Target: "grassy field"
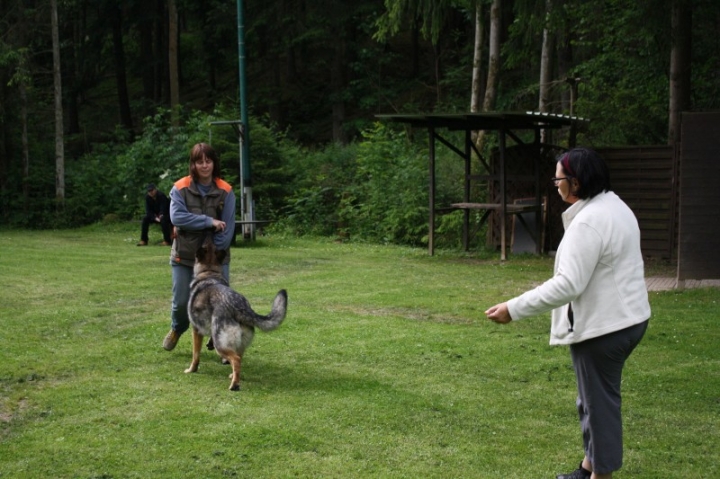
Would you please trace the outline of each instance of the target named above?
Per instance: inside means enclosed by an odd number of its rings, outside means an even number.
[[[575,383],[567,348],[548,346],[549,315],[503,326],[485,321],[483,311],[549,277],[552,259],[518,255],[500,263],[496,255],[441,252],[430,258],[423,249],[335,243],[331,241],[268,237],[232,248],[231,283],[264,315],[279,288],[288,289],[289,311],[286,321],[275,333],[258,333],[244,360],[240,392],[227,391],[229,367],[221,364],[214,352],[204,350],[198,374],[183,374],[190,361],[190,334],[184,335],[175,351],[165,352],[160,344],[169,327],[170,287],[167,247],[136,248],[139,224],[49,232],[0,230],[0,478],[284,478],[288,477],[407,478],[548,478],[574,469],[583,455],[575,408]],[[616,478],[719,478],[720,472],[720,289],[651,293],[653,316],[645,339],[628,362],[624,379],[625,465]],[[151,240],[161,240],[153,230]]]

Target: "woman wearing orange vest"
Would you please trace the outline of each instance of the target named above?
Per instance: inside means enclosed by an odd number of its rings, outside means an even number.
[[[230,245],[234,234],[235,220],[235,196],[230,184],[220,178],[220,160],[213,148],[206,143],[198,143],[190,150],[189,175],[177,181],[170,192],[170,215],[172,223],[175,227],[175,236],[172,246],[170,260],[172,272],[172,292],[171,329],[164,338],[163,347],[168,351],[174,349],[180,336],[189,328],[187,306],[195,259],[195,253],[208,234],[212,234],[216,248],[228,251],[223,268],[223,274],[229,282]]]

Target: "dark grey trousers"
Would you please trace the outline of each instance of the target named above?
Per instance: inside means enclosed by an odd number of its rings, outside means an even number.
[[[621,386],[622,372],[625,362],[642,338],[647,328],[648,321],[639,324],[619,331],[571,345],[570,350],[576,375],[578,391],[577,406],[583,438],[584,451],[597,474],[607,474],[622,468],[623,450],[621,409]]]

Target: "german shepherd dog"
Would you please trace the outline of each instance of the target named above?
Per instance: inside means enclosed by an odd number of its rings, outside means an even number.
[[[229,389],[234,391],[239,390],[241,364],[244,352],[251,344],[256,326],[264,331],[274,330],[282,323],[286,315],[287,303],[287,294],[284,289],[279,291],[274,299],[271,312],[265,317],[253,311],[247,299],[241,294],[231,289],[222,274],[222,262],[228,252],[216,249],[210,236],[197,251],[194,269],[194,278],[191,283],[188,310],[189,318],[192,326],[193,346],[192,362],[185,373],[192,373],[198,370],[201,349],[204,336],[210,336],[216,352],[232,366],[231,380]]]

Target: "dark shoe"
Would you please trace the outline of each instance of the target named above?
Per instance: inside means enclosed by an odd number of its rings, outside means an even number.
[[[174,349],[179,339],[180,335],[171,329],[164,338],[163,343],[163,347],[165,350],[170,351]]]
[[[145,241],[139,241],[141,242],[137,243],[137,246],[146,246],[149,244]]]
[[[592,472],[587,470],[582,467],[582,461],[577,469],[571,473],[567,474],[561,474],[556,476],[557,479],[591,479]]]

